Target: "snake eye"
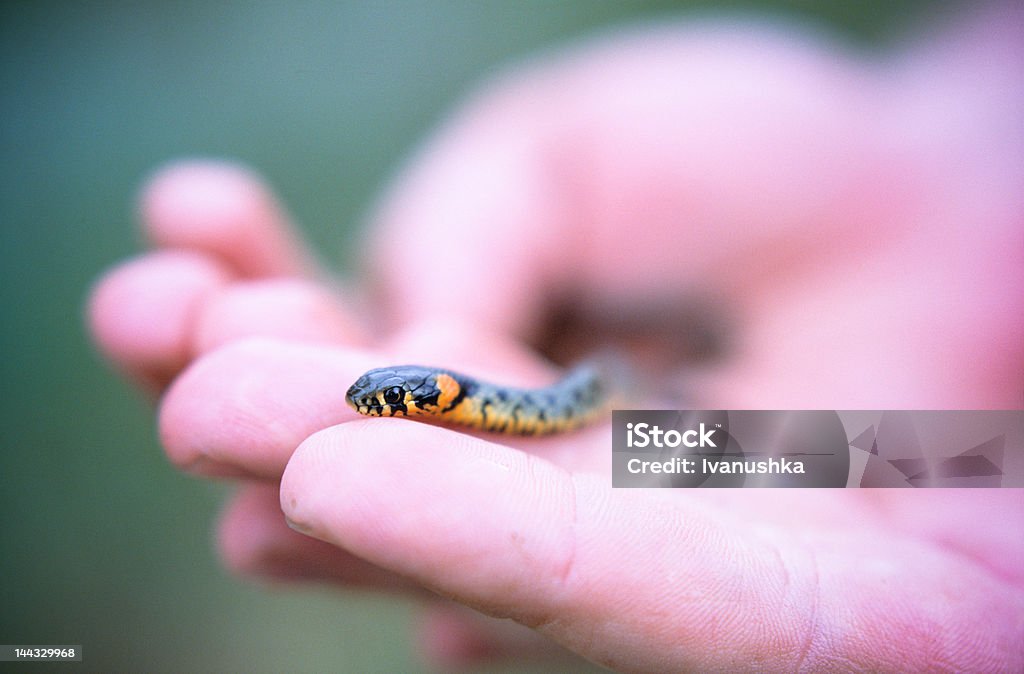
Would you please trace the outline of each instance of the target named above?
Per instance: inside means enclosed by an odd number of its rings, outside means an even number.
[[[404,397],[403,388],[395,386],[389,388],[384,391],[383,395],[385,403],[392,405],[396,404],[402,401]]]

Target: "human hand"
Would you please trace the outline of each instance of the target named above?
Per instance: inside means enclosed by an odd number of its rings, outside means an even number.
[[[638,298],[660,308],[708,294],[728,311],[738,348],[702,377],[697,406],[756,407],[1015,406],[1020,384],[1020,298],[1005,289],[1020,286],[1020,251],[1011,247],[1019,196],[990,185],[980,194],[949,189],[967,176],[1009,176],[1020,146],[1002,145],[994,155],[985,139],[1013,120],[1002,104],[982,130],[970,124],[894,149],[910,121],[873,74],[781,39],[719,37],[628,41],[543,67],[500,85],[452,124],[382,207],[373,268],[381,280],[377,305],[400,329],[372,341],[354,312],[309,279],[317,276],[267,195],[244,174],[217,167],[181,167],[155,179],[145,198],[145,221],[159,244],[184,251],[155,253],[116,272],[100,286],[94,304],[95,332],[116,361],[148,382],[167,382],[195,356],[212,351],[177,380],[161,407],[162,437],[173,460],[198,474],[239,476],[251,481],[225,515],[220,538],[229,564],[244,572],[401,589],[424,587],[491,615],[512,617],[590,659],[626,669],[834,668],[917,669],[942,664],[961,669],[1011,668],[1020,662],[1020,537],[1007,536],[1023,519],[1020,493],[614,492],[601,477],[611,447],[605,430],[516,445],[393,420],[354,421],[340,397],[360,371],[394,361],[422,360],[529,383],[546,374],[509,338],[539,335],[545,298],[561,293],[604,308]],[[521,643],[437,607],[427,630],[427,649],[455,661]],[[775,77],[754,104],[746,103],[754,73]],[[296,535],[281,524],[278,501],[295,524],[331,545]],[[958,218],[990,225],[965,231],[944,218],[952,202]],[[953,142],[955,162],[933,165],[938,150]],[[277,338],[215,348],[253,334]]]

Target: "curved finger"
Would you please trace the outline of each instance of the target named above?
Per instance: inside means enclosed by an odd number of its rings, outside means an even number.
[[[240,281],[209,256],[187,251],[162,251],[151,253],[116,267],[99,280],[91,293],[88,310],[91,330],[102,352],[122,370],[155,392],[163,389],[194,358],[229,343],[251,337],[269,337],[313,344],[355,345],[367,340],[362,324],[338,295],[311,281],[289,278]]]
[[[333,427],[314,435],[296,451],[281,481],[281,505],[294,527],[417,581],[440,594],[497,617],[507,617],[536,628],[572,650],[609,667],[634,671],[737,670],[757,661],[769,669],[830,669],[840,663],[870,670],[923,670],[939,665],[968,670],[1022,661],[1015,615],[1024,603],[1021,593],[1009,596],[991,576],[956,559],[913,544],[892,543],[880,554],[879,542],[847,536],[817,547],[804,540],[786,540],[784,531],[763,531],[721,518],[697,503],[634,490],[611,490],[603,478],[575,477],[535,457],[471,437],[413,423],[370,420]],[[923,624],[931,637],[920,639]]]
[[[204,475],[243,477],[277,481],[294,449],[310,434],[343,421],[355,419],[358,415],[345,403],[344,393],[354,380],[375,364],[366,353],[289,342],[255,338],[228,345],[197,360],[173,383],[161,403],[159,423],[161,441],[171,461],[184,470]]]
[[[164,251],[145,255],[120,265],[107,272],[94,286],[88,300],[88,320],[93,337],[103,354],[130,376],[155,392],[167,385],[194,355],[192,336],[197,316],[207,299],[229,284],[232,278],[230,272],[205,255],[184,251]]]
[[[570,649],[610,667],[664,671],[667,663],[687,663],[692,669],[711,664],[700,659],[707,649],[708,623],[766,619],[777,605],[763,605],[752,594],[746,574],[756,575],[765,587],[777,586],[781,579],[779,569],[760,563],[752,548],[695,507],[679,513],[637,491],[613,492],[589,480],[575,480],[570,474],[534,457],[474,438],[412,423],[383,424],[373,420],[342,425],[314,435],[300,447],[286,469],[281,486],[282,509],[295,527],[416,580],[439,593],[496,617],[507,617],[543,631]],[[737,661],[749,652],[754,645],[732,644]],[[670,619],[677,606],[688,607],[682,625]],[[673,578],[672,582],[650,584],[649,578]]]
[[[169,458],[181,468],[204,475],[235,476],[277,480],[293,450],[310,434],[332,425],[359,417],[344,401],[345,390],[368,369],[415,359],[427,364],[443,364],[514,385],[545,385],[558,376],[540,366],[521,346],[481,331],[462,331],[450,324],[420,326],[383,345],[387,351],[365,351],[275,339],[257,338],[235,341],[200,358],[174,382],[162,401],[159,418],[161,438]],[[502,436],[499,441],[543,455],[561,465],[586,470],[604,469],[611,459],[586,450],[608,434],[607,426],[595,425],[578,433],[539,438]],[[279,320],[287,316],[286,307],[271,313]]]
[[[148,181],[141,194],[140,207],[144,230],[156,246],[164,248],[182,248],[209,254],[244,277],[297,276],[318,275],[318,266],[312,252],[306,247],[279,203],[261,178],[241,165],[215,160],[184,160],[163,167]]]

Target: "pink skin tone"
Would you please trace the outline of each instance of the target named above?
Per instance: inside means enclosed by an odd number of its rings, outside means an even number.
[[[239,574],[410,593],[426,599],[420,643],[426,657],[446,668],[509,655],[553,657],[565,650],[611,667],[634,671],[813,669],[1019,671],[1024,668],[1024,500],[1021,490],[723,491],[611,490],[608,427],[542,440],[509,440],[398,420],[358,418],[341,400],[345,388],[369,367],[401,362],[439,363],[512,383],[543,383],[555,374],[523,345],[536,327],[543,298],[566,287],[581,290],[584,301],[679,300],[700,292],[730,312],[736,347],[721,364],[684,374],[698,395],[689,405],[734,408],[1019,408],[1024,378],[1024,164],[1024,83],[1019,76],[1024,40],[997,11],[879,61],[866,63],[795,33],[721,24],[638,30],[539,61],[499,79],[450,121],[390,188],[373,219],[367,268],[375,283],[372,304],[329,281],[266,186],[248,170],[222,162],[181,162],[153,175],[141,196],[141,220],[154,249],[106,273],[93,291],[89,316],[97,344],[140,388],[163,393],[158,416],[162,441],[173,463],[201,477],[232,477],[241,486],[219,523],[224,563]]]

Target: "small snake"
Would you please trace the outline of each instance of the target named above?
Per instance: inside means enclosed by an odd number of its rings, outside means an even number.
[[[362,375],[347,391],[346,400],[358,413],[369,416],[403,416],[425,420],[434,420],[491,432],[521,435],[545,435],[575,430],[594,420],[608,410],[607,392],[595,368],[585,365],[575,367],[560,381],[546,388],[522,389],[495,385],[444,369],[409,365],[373,369]]]

